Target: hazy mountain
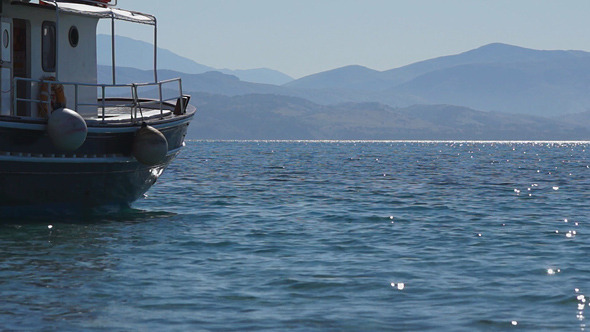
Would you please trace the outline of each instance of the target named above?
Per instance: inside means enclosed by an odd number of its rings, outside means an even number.
[[[359,66],[349,66],[310,76],[283,86],[245,82],[235,76],[213,71],[197,74],[182,73],[172,70],[159,70],[159,80],[182,77],[184,92],[194,95],[191,102],[200,108],[190,130],[189,138],[230,139],[486,139],[499,140],[590,139],[590,130],[583,126],[590,121],[590,57],[588,53],[576,51],[538,51],[500,44],[492,44],[462,54],[425,61],[390,71],[380,72]],[[153,71],[119,67],[117,71],[118,83],[153,81]],[[109,66],[100,66],[98,73],[100,82],[111,83],[111,71]]]
[[[215,71],[208,72],[200,74],[187,74],[169,70],[158,70],[158,80],[165,80],[179,77],[182,79],[183,89],[187,91],[194,91],[232,96],[256,93],[281,93],[287,89],[274,85],[245,82],[234,76]],[[153,70],[142,70],[134,68],[121,67],[117,67],[116,76],[118,84],[126,84],[134,82],[154,82]],[[112,71],[110,66],[98,66],[98,79],[99,83],[112,84]]]
[[[292,78],[287,75],[271,69],[263,68],[242,70],[217,69],[200,64],[194,61],[176,54],[166,49],[158,48],[158,68],[176,71],[189,74],[197,74],[212,71],[218,71],[235,76],[244,81],[250,82],[281,85],[293,80]],[[145,70],[153,70],[154,67],[153,58],[154,49],[152,44],[121,36],[116,36],[116,67],[127,67]],[[98,65],[107,66],[112,66],[112,41],[110,35],[97,35],[97,49]]]
[[[342,100],[360,102],[366,101],[365,96],[370,96],[371,100],[394,106],[408,106],[415,103],[460,105],[483,110],[547,116],[582,112],[590,109],[590,53],[578,51],[540,51],[502,44],[491,44],[463,53],[424,61],[393,70],[378,72],[362,67],[346,67],[306,77],[289,83],[285,87],[298,87],[300,96],[305,94],[300,91],[315,91],[317,97],[314,101],[322,103],[322,95],[318,94],[320,87],[324,91],[330,91],[331,100],[340,95]],[[349,91],[363,91],[363,96],[359,98],[357,94]]]
[[[257,68],[255,69],[239,70],[221,69],[215,70],[222,73],[235,76],[241,80],[247,82],[266,84],[278,85],[282,85],[289,82],[293,80],[293,78],[289,76],[278,71],[266,68]]]
[[[370,102],[383,99],[383,93],[368,91],[336,89],[298,89],[268,84],[245,82],[234,76],[215,71],[198,74],[187,74],[170,70],[159,70],[158,80],[181,77],[184,91],[193,91],[232,96],[250,94],[274,94],[304,98],[316,103],[324,105],[347,102]],[[118,67],[116,71],[117,83],[124,84],[135,82],[154,82],[153,70],[141,70],[134,68]],[[387,94],[387,98],[403,105],[409,105],[419,103],[424,103],[424,100],[411,95],[392,92]],[[112,71],[110,66],[98,66],[98,82],[106,84],[112,84]]]
[[[378,81],[381,73],[377,71],[361,66],[352,65],[307,76],[285,84],[286,87],[305,89],[341,89],[343,88],[369,90],[366,82]]]
[[[185,71],[168,70],[169,75],[161,74],[160,78],[181,76],[186,90],[233,96],[251,93],[264,94],[278,94],[303,98],[322,105],[349,102],[377,102],[395,107],[404,107],[416,104],[451,104],[489,111],[548,116],[583,112],[590,109],[590,53],[578,51],[542,51],[495,43],[456,55],[442,57],[417,63],[400,68],[381,72],[360,66],[348,66],[308,76],[281,86],[274,84],[258,84],[244,80],[256,81],[250,76],[267,70],[240,71],[235,75],[226,70],[225,75],[208,73],[205,77]],[[128,51],[143,49],[142,53],[149,53],[149,44],[135,41],[130,43]],[[170,63],[181,63],[173,54],[162,51],[161,60],[170,55]],[[153,74],[134,72],[141,77],[153,80]],[[119,79],[129,73],[129,69],[119,68]],[[274,72],[269,71],[267,81],[281,81],[280,77],[270,78]],[[152,66],[147,64],[139,65],[139,61],[128,65],[133,67]],[[99,78],[107,77],[103,66],[99,72]],[[123,63],[118,63],[118,67],[123,67]]]
[[[463,65],[474,64],[511,63],[544,63],[548,62],[561,63],[590,58],[590,53],[579,51],[555,51],[535,50],[499,43],[493,43],[459,54],[440,57],[381,72],[359,66],[348,66],[307,76],[288,83],[287,86],[308,89],[350,88],[368,90],[383,90],[390,89],[398,85],[409,81],[427,73]]]
[[[572,59],[565,61],[544,61],[525,63],[496,63],[463,65],[427,73],[388,91],[388,93],[408,94],[416,97],[428,103],[445,103],[465,106],[485,110],[491,110],[512,113],[551,116],[561,114],[578,113],[588,110],[590,105],[590,57]]]
[[[529,49],[500,43],[492,43],[472,50],[455,55],[445,56],[419,62],[395,69],[385,71],[380,74],[380,79],[387,82],[390,87],[407,82],[429,72],[441,70],[457,66],[472,64],[513,63],[561,62],[566,62],[574,59],[590,57],[589,53],[578,51],[546,51]]]
[[[583,127],[589,126],[590,122],[590,111],[586,111],[584,112],[572,114],[568,114],[567,116],[560,116],[552,117],[552,119],[556,121],[561,122],[572,125]]]
[[[143,70],[153,70],[154,66],[153,60],[154,48],[152,44],[129,38],[120,36],[116,36],[116,42],[115,46],[116,54],[116,67],[130,67]],[[166,49],[158,48],[158,65],[160,69],[170,69],[195,74],[215,70],[215,69],[195,62],[189,59],[180,56]],[[111,35],[97,35],[97,53],[98,65],[108,66],[112,66]]]
[[[193,101],[198,108],[198,114],[189,128],[188,139],[346,139],[427,140],[431,139],[450,140],[529,140],[590,139],[590,128],[545,118],[532,116],[478,111],[464,107],[448,105],[416,105],[404,108],[395,108],[377,103],[347,103],[327,106],[315,104],[304,99],[274,95],[245,95],[232,97],[199,93],[193,93]]]

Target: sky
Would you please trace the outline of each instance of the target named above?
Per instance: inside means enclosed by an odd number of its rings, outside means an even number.
[[[498,42],[536,49],[590,50],[590,1],[582,0],[322,0],[118,0],[118,7],[153,14],[158,18],[158,46],[210,67],[236,69],[271,68],[296,78],[348,65],[360,65],[377,70],[388,70],[431,58],[459,53],[491,43]],[[152,41],[152,30],[148,27],[119,21],[116,26],[117,34],[145,41]],[[103,22],[99,27],[100,32],[110,32],[110,25]]]

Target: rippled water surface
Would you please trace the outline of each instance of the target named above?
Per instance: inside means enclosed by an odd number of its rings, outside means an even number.
[[[361,331],[422,330],[441,331],[550,330],[587,331],[587,296],[590,292],[590,163],[587,143],[444,143],[376,142],[188,142],[185,150],[145,197],[128,210],[92,212],[84,215],[14,218],[3,217],[0,226],[0,330],[46,330],[275,331]]]

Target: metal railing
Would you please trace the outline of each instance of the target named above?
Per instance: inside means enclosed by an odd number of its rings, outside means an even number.
[[[21,102],[29,103],[31,105],[36,105],[45,104],[48,110],[52,110],[51,99],[43,101],[40,97],[41,87],[46,84],[50,94],[52,90],[52,86],[58,84],[64,87],[73,87],[74,99],[73,110],[78,111],[82,107],[97,107],[97,116],[105,120],[107,115],[106,110],[113,107],[122,108],[128,108],[131,120],[134,121],[138,119],[138,112],[140,117],[143,117],[142,108],[149,109],[154,109],[156,108],[160,110],[160,116],[164,116],[164,104],[173,100],[183,115],[186,111],[186,104],[182,101],[184,97],[182,89],[182,82],[181,78],[171,79],[153,83],[107,84],[100,84],[43,80],[15,77],[13,83],[14,90],[13,95],[12,115],[16,115],[17,105]],[[80,87],[93,88],[97,89],[97,103],[80,102]],[[178,95],[175,94],[171,97],[163,98],[163,85],[178,83]],[[33,94],[36,90],[39,98],[19,98],[18,89],[24,88],[18,84],[20,82],[27,82],[25,89]],[[156,92],[159,98],[142,98],[138,90],[146,88],[157,88]],[[128,89],[128,94],[120,94],[108,96],[107,94],[110,89]],[[70,103],[67,108],[73,108]],[[121,102],[116,104],[114,101]]]
[[[115,7],[117,6],[117,0],[106,1],[94,0],[77,0],[82,3],[92,5]],[[60,0],[40,0],[34,2],[45,2],[54,3],[54,4]]]

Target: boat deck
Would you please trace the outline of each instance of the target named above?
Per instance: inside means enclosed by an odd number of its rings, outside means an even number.
[[[88,125],[112,124],[117,124],[126,125],[140,121],[160,120],[173,116],[176,105],[164,102],[162,103],[151,100],[143,100],[136,104],[132,100],[126,99],[113,99],[105,101],[107,106],[98,108],[96,115],[84,117]]]
[[[172,116],[172,110],[166,110],[142,108],[141,111],[137,110],[133,107],[105,107],[104,118],[102,113],[89,117],[85,115],[84,119],[88,122],[93,123],[99,122],[120,123],[125,123],[134,122],[142,119],[146,120],[161,119]]]
[[[142,100],[135,104],[132,99],[110,99],[105,102],[104,112],[102,106],[98,107],[97,111],[92,114],[81,114],[86,122],[88,127],[96,127],[113,126],[117,127],[124,126],[134,126],[142,122],[152,123],[159,122],[165,122],[186,116],[191,116],[196,110],[194,106],[190,105],[186,101],[186,107],[184,111],[180,110],[179,103],[162,102],[151,100]],[[0,121],[4,121],[10,123],[24,123],[44,125],[47,123],[47,118],[20,116],[14,116],[0,115]]]

